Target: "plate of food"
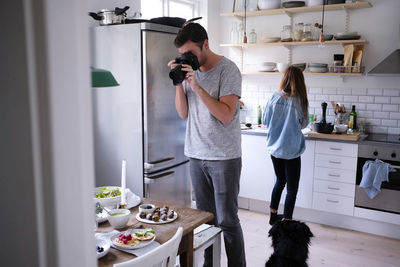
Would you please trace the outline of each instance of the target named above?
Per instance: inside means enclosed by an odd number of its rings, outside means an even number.
[[[154,230],[152,229],[134,229],[121,233],[111,236],[110,240],[113,245],[118,248],[125,249],[138,249],[144,247],[148,245],[155,240],[156,236]]]
[[[169,206],[166,206],[162,207],[156,207],[153,212],[149,213],[144,212],[140,212],[136,214],[136,218],[138,221],[150,224],[162,224],[169,223],[176,220],[178,218],[178,214],[173,209],[168,207]]]
[[[110,247],[110,243],[108,241],[101,238],[96,238],[96,250],[97,258],[100,258],[106,255],[109,251]]]

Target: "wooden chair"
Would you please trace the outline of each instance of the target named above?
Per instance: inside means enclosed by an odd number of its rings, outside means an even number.
[[[183,229],[182,227],[179,227],[175,235],[169,240],[163,244],[147,253],[132,260],[117,264],[114,264],[114,267],[151,267],[155,266],[168,267],[174,267],[176,262],[176,258],[180,242],[182,237]]]
[[[204,250],[211,246],[212,246],[213,250],[213,267],[220,267],[221,247],[221,234],[222,230],[217,227],[205,224],[204,224],[195,229],[194,238],[194,257],[193,261],[194,263],[194,267],[197,267],[200,259],[203,255]]]

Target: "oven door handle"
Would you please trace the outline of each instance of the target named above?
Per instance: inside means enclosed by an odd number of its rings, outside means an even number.
[[[391,168],[400,169],[400,166],[398,165],[390,165]]]

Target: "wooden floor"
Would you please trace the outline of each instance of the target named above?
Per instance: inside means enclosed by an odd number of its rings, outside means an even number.
[[[357,266],[366,267],[400,266],[400,240],[388,238],[347,230],[306,222],[315,236],[312,240],[310,250],[308,264],[312,267],[325,266],[340,267],[344,266],[353,267]],[[245,240],[247,267],[253,267],[264,266],[266,261],[272,253],[271,241],[268,237],[268,233],[270,226],[268,223],[269,217],[263,214],[240,209],[239,214]],[[221,266],[227,266],[225,250],[222,246]]]

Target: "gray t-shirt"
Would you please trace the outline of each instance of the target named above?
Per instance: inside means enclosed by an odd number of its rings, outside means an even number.
[[[226,160],[241,157],[241,133],[239,117],[239,100],[236,106],[236,110],[232,120],[229,124],[225,125],[211,114],[207,108],[186,82],[183,83],[188,101],[188,116],[184,154],[188,157],[206,160]],[[236,65],[229,59],[222,57],[220,61],[210,70],[206,72],[202,72],[199,70],[195,71],[196,78],[200,86],[218,101],[220,97],[234,94],[240,98],[241,94],[241,82],[242,80],[240,72]]]

